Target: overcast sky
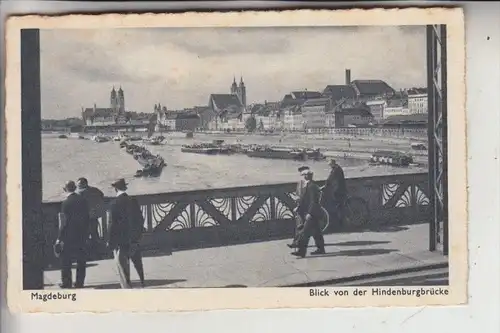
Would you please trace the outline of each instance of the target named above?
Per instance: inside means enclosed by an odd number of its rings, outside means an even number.
[[[247,86],[247,102],[279,101],[288,91],[305,89],[322,91],[327,84],[344,84],[344,68],[350,68],[352,79],[383,79],[396,89],[426,85],[426,67],[425,26],[414,27],[344,27],[300,28],[188,28],[81,30],[44,30],[41,34],[41,61],[42,117],[46,119],[79,116],[82,107],[109,107],[109,94],[114,84],[117,89],[121,86],[125,92],[125,106],[128,111],[152,112],[155,103],[160,103],[170,109],[176,109],[198,105],[207,105],[210,93],[228,93],[234,74],[238,80],[241,74]]]

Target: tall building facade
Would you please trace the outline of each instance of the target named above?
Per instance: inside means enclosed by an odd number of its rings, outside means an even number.
[[[232,95],[236,95],[240,101],[240,102],[244,108],[247,104],[246,95],[246,87],[244,83],[243,79],[241,76],[239,86],[236,82],[235,77],[233,77],[233,82],[230,89]]]

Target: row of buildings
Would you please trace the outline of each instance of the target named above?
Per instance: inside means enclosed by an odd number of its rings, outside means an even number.
[[[371,126],[383,123],[391,117],[423,114],[427,113],[427,91],[423,88],[415,88],[396,90],[382,80],[351,80],[351,71],[346,68],[344,85],[328,85],[321,91],[293,91],[287,94],[278,102],[270,102],[247,104],[246,87],[242,76],[238,84],[234,78],[227,94],[210,94],[207,105],[177,110],[170,110],[160,104],[156,104],[151,114],[140,117],[137,113],[125,110],[124,91],[120,88],[117,93],[114,88],[110,94],[110,108],[88,108],[82,111],[82,116],[86,125],[104,125],[114,123],[155,122],[158,129],[181,131],[190,130],[221,130],[244,131],[249,118],[254,117],[258,130],[272,130],[301,131],[328,128]]]

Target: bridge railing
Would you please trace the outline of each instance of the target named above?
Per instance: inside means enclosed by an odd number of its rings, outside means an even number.
[[[291,236],[294,230],[293,211],[296,205],[295,200],[296,183],[283,183],[283,184],[251,186],[141,195],[136,196],[143,212],[145,232],[142,245],[149,250],[164,250],[172,248],[182,249],[206,246],[215,246],[273,239]],[[430,216],[427,207],[429,203],[428,194],[428,175],[425,173],[413,174],[352,178],[347,179],[348,195],[365,199],[370,211],[370,221],[366,228],[378,227],[382,224],[408,224],[425,220]],[[60,210],[60,202],[48,202],[42,204],[44,229],[48,253],[48,258],[52,256],[51,247],[57,236],[58,221],[57,215]],[[100,219],[100,236],[107,240],[108,227],[107,215]],[[324,181],[317,181],[317,185],[323,185]]]

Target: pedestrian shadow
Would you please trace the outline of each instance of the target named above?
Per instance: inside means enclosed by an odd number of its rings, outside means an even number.
[[[409,229],[410,228],[406,226],[390,225],[381,225],[379,226],[375,226],[368,229],[369,231],[376,232],[395,232],[404,231]]]
[[[145,288],[156,288],[160,289],[161,287],[165,287],[169,285],[181,282],[185,282],[187,279],[147,279],[145,282]],[[118,283],[111,283],[107,284],[94,285],[86,287],[87,288],[95,289],[99,290],[106,289],[121,289],[121,285]],[[141,288],[140,281],[132,281],[132,288],[137,288],[137,289]]]
[[[44,270],[45,271],[51,271],[60,270],[61,268],[59,264],[54,264],[49,267],[45,267]],[[86,264],[86,268],[88,268],[93,267],[98,265],[97,263],[91,262],[87,262]],[[75,263],[73,263],[71,267],[71,269],[75,269],[77,268],[77,264]]]
[[[370,256],[386,254],[394,252],[399,252],[399,250],[395,249],[359,249],[355,250],[347,250],[329,253],[327,253],[319,255],[313,255],[305,257],[308,259],[327,257],[335,257],[346,256],[353,257]]]
[[[389,241],[345,241],[347,242],[329,243],[325,244],[325,246],[368,246],[372,245],[387,244],[391,242]],[[307,247],[317,247],[314,245],[310,245]]]

